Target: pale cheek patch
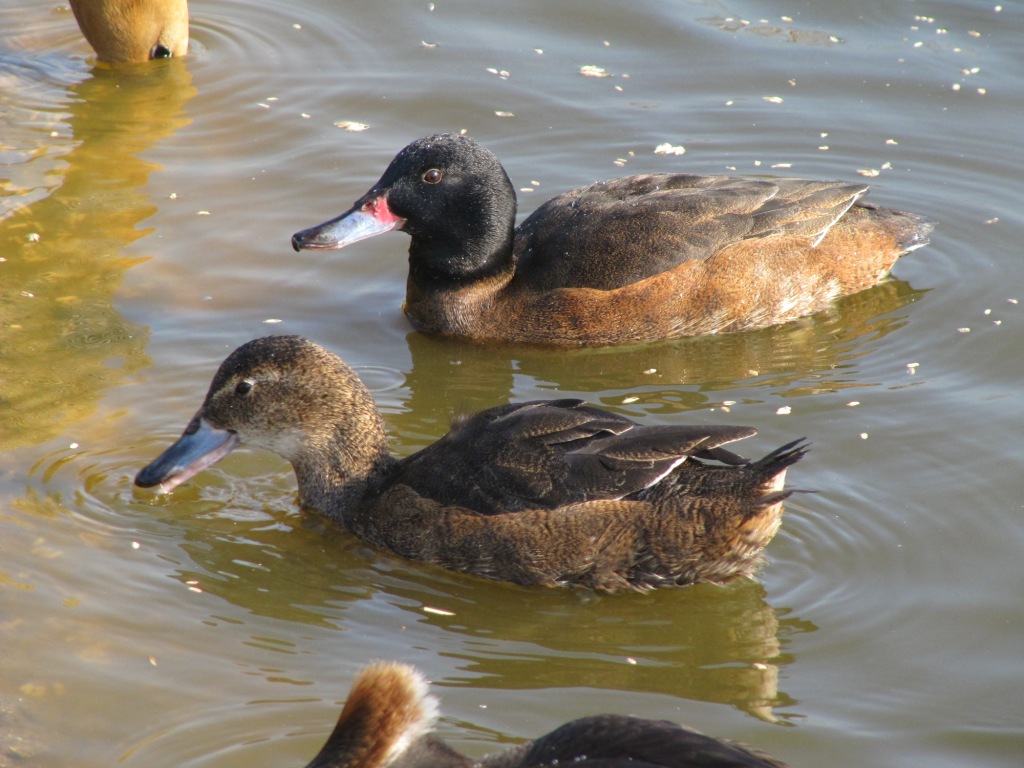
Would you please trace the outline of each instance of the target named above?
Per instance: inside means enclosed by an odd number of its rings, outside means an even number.
[[[257,440],[250,436],[243,436],[246,441],[259,445],[291,461],[303,453],[307,449],[300,431],[291,430],[273,434]]]

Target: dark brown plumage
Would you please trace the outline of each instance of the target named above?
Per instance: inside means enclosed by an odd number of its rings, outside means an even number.
[[[644,426],[576,400],[537,401],[496,407],[457,421],[445,438],[401,461],[389,455],[384,425],[369,391],[342,360],[318,345],[297,337],[267,337],[244,344],[226,359],[215,376],[204,403],[179,440],[136,476],[137,485],[171,490],[245,441],[276,452],[293,463],[303,504],[328,515],[365,540],[401,556],[491,578],[526,584],[582,586],[610,591],[725,580],[750,573],[780,524],[786,471],[807,449],[797,440],[750,464],[721,446],[756,433],[753,428],[728,426]]]
[[[437,135],[414,141],[397,155],[379,181],[342,216],[292,236],[294,249],[335,249],[395,228],[411,235],[405,312],[415,327],[429,333],[478,339],[558,345],[602,345],[746,330],[782,323],[826,308],[835,298],[867,288],[883,278],[900,255],[926,244],[933,225],[915,214],[879,209],[858,202],[869,186],[859,183],[789,179],[706,177],[679,174],[641,175],[601,182],[560,195],[542,205],[515,230],[516,194],[503,167],[491,152],[465,136]]]
[[[574,720],[529,743],[475,760],[467,758],[430,733],[438,716],[439,704],[429,693],[427,683],[413,667],[394,663],[376,663],[365,668],[357,677],[335,727],[323,748],[306,768],[526,768],[566,764],[583,768],[785,768],[784,764],[756,750],[734,743],[709,737],[671,722],[618,715],[602,715]]]

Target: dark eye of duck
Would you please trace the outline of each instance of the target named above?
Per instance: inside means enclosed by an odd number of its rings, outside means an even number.
[[[425,172],[422,177],[424,181],[428,184],[434,185],[439,183],[443,176],[442,172],[439,169],[433,168]]]
[[[238,382],[235,388],[235,393],[240,396],[245,396],[249,394],[253,388],[253,383],[247,380],[243,380]]]
[[[158,43],[150,50],[150,59],[155,59],[172,58],[172,51],[163,45]]]

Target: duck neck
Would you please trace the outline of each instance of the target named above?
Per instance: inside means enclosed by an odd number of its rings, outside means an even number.
[[[490,338],[493,334],[490,326],[500,318],[491,311],[503,290],[507,287],[514,275],[514,268],[509,264],[506,268],[485,276],[479,274],[472,280],[461,281],[425,279],[410,272],[407,283],[406,298],[403,309],[412,326],[423,332],[452,336],[480,336]]]
[[[342,419],[330,429],[309,438],[301,454],[292,462],[297,477],[301,505],[329,516],[347,527],[365,498],[382,480],[397,461],[388,451],[385,426],[370,395],[366,392],[364,405],[348,404]]]
[[[440,286],[464,286],[488,280],[513,270],[514,204],[510,216],[481,215],[479,221],[466,222],[449,236],[413,234],[409,250],[409,279],[430,290]]]
[[[513,251],[514,231],[511,220],[506,225],[485,227],[483,231],[471,233],[464,241],[447,243],[415,237],[410,247],[409,270],[404,311],[414,327],[425,332],[456,336],[481,332],[481,322],[491,319],[494,300],[513,278],[515,271]]]

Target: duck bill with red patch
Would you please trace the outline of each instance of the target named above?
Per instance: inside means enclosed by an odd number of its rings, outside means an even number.
[[[157,458],[138,473],[134,481],[137,486],[144,488],[159,486],[159,492],[167,493],[224,457],[239,444],[240,440],[235,432],[214,427],[197,415],[186,428],[181,437]]]
[[[356,242],[390,231],[401,228],[405,223],[405,219],[395,215],[389,208],[386,194],[374,195],[372,193],[359,200],[352,209],[336,218],[314,227],[299,232],[293,235],[291,240],[294,250],[328,250],[339,249]]]

